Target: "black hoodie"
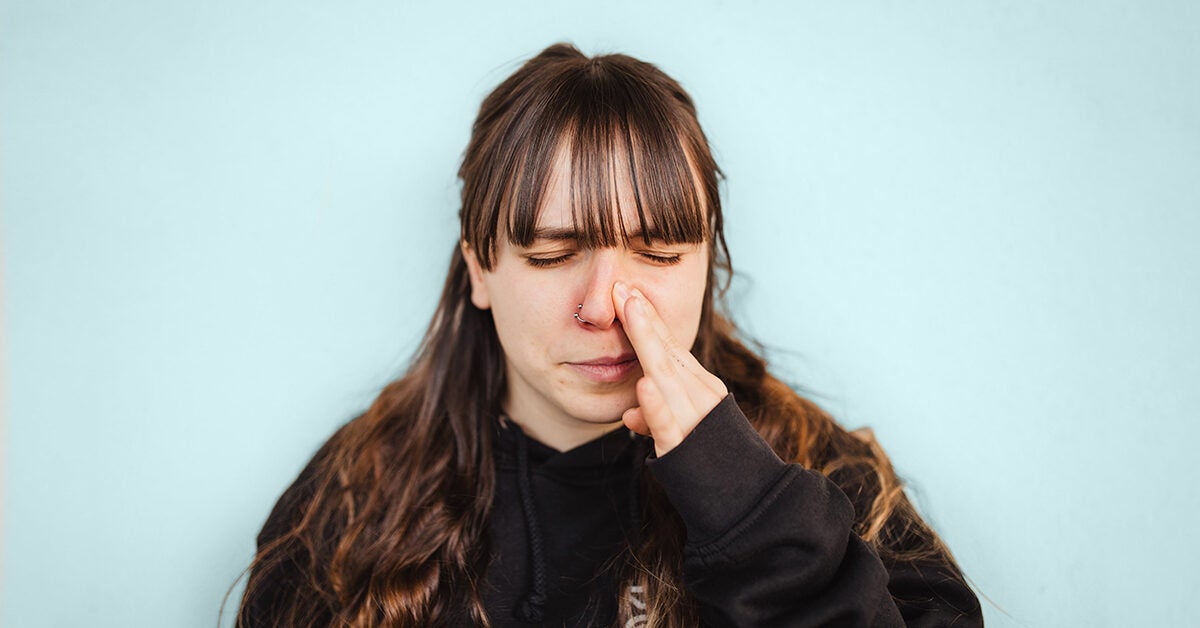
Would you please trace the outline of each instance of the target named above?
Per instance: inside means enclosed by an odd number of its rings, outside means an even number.
[[[730,394],[680,444],[661,458],[653,457],[652,442],[621,428],[563,453],[526,437],[512,421],[498,421],[495,434],[496,494],[489,526],[492,557],[480,591],[493,626],[614,626],[618,599],[617,562],[627,544],[636,542],[636,479],[645,467],[658,481],[687,527],[683,571],[685,587],[699,603],[702,623],[708,626],[968,626],[983,626],[980,604],[955,568],[933,564],[885,564],[852,530],[855,512],[850,499],[827,477],[779,459],[749,423]],[[241,615],[246,626],[271,626],[271,603],[285,600],[290,575],[277,570]],[[260,547],[286,529],[312,464],[278,501],[258,539]],[[637,590],[625,592],[635,609],[644,605]],[[645,626],[636,616],[629,626]]]

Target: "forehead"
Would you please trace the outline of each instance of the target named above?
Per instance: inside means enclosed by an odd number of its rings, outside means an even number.
[[[549,172],[547,184],[537,210],[535,220],[535,237],[551,232],[558,233],[579,231],[579,223],[602,222],[604,217],[580,215],[584,212],[591,213],[605,212],[610,223],[620,226],[619,231],[626,234],[635,231],[641,231],[642,219],[639,214],[627,156],[616,150],[610,158],[611,168],[603,181],[576,171],[572,163],[577,160],[565,145],[557,151]],[[647,226],[652,228],[651,216],[645,216]]]

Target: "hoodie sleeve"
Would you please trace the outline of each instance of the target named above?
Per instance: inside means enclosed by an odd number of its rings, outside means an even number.
[[[859,626],[884,627],[983,626],[978,601],[953,566],[921,566],[901,562],[887,568],[867,544],[853,532],[854,508],[848,497],[829,478],[795,464],[784,463],[755,431],[730,394],[679,445],[660,458],[647,460],[647,465],[686,524],[687,532],[683,568],[684,584],[700,603],[701,617],[706,626]]]

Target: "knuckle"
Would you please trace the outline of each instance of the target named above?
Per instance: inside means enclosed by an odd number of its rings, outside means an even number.
[[[655,361],[656,370],[661,373],[667,375],[671,375],[675,374],[677,368],[677,364],[674,357],[670,354],[667,354],[662,356]]]

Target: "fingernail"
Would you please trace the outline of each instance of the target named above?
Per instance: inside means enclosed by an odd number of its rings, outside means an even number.
[[[630,289],[622,282],[617,281],[614,285],[614,293],[622,302],[626,300],[630,297]]]
[[[632,295],[637,297],[640,299],[645,299],[645,297],[641,291],[635,288],[632,291]]]

